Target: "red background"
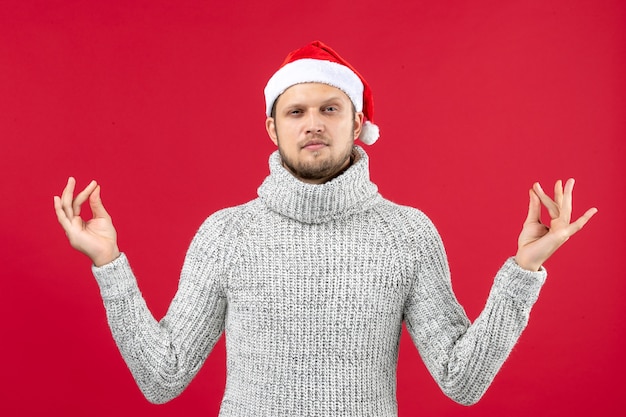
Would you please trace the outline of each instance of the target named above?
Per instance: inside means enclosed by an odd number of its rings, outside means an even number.
[[[438,226],[448,250],[456,294],[472,319],[480,312],[497,269],[516,249],[516,239],[527,209],[527,188],[537,179],[548,189],[557,178],[576,177],[575,216],[596,205],[601,212],[548,262],[549,279],[532,314],[530,325],[485,397],[475,407],[461,407],[443,396],[425,369],[408,337],[402,339],[398,376],[400,416],[513,416],[616,415],[626,384],[624,308],[626,75],[626,5],[623,1],[573,0],[500,1],[297,1],[154,1],[118,2],[0,1],[0,190],[2,361],[0,416],[136,416],[216,416],[225,380],[223,343],[219,344],[198,376],[182,396],[163,406],[150,405],[139,393],[112,340],[88,260],[70,248],[53,214],[52,195],[60,193],[69,174],[77,177],[81,187],[94,177],[103,185],[103,197],[118,229],[120,246],[130,258],[147,302],[156,316],[162,317],[173,295],[187,245],[203,219],[218,209],[251,200],[267,171],[267,157],[274,147],[264,132],[263,86],[290,50],[318,38],[334,47],[362,72],[373,88],[381,140],[370,148],[373,178],[386,198],[423,209]]]

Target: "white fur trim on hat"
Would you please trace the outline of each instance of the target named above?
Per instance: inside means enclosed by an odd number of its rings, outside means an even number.
[[[316,82],[326,84],[338,88],[348,95],[354,105],[357,112],[361,112],[363,108],[363,85],[359,77],[351,70],[346,66],[330,61],[306,58],[308,59],[301,59],[288,63],[278,70],[269,80],[264,90],[266,103],[266,116],[270,116],[275,101],[283,92],[293,85],[310,82]]]

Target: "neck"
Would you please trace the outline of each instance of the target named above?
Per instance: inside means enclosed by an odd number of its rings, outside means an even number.
[[[319,185],[306,183],[295,176],[283,166],[279,151],[273,152],[269,159],[270,167],[270,174],[258,189],[259,197],[269,209],[287,217],[304,223],[317,224],[348,217],[356,213],[360,213],[378,203],[380,198],[376,185],[369,180],[369,168],[367,155],[360,147],[356,146],[351,158],[351,166],[333,180]]]

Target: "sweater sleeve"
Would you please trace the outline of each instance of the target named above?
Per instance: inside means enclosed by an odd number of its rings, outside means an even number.
[[[405,320],[407,328],[428,369],[444,393],[457,402],[467,405],[474,404],[482,397],[511,351],[528,321],[531,308],[537,299],[546,277],[545,269],[535,273],[524,270],[517,265],[512,257],[507,260],[497,274],[483,311],[475,321],[471,324],[453,293],[446,256],[440,237],[431,222],[426,219],[417,248],[417,277],[405,308]]]
[[[202,226],[194,238],[187,252],[177,292],[165,316],[160,322],[155,320],[145,303],[127,259],[124,254],[111,263],[100,267],[93,267],[93,272],[99,285],[111,331],[122,355],[142,392],[149,401],[155,403],[164,403],[179,395],[193,379],[223,331],[226,305],[222,282],[225,274],[225,241],[215,226],[218,220],[209,218]]]

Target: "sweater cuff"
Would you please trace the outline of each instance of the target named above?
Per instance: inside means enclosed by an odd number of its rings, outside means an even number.
[[[514,257],[510,257],[504,264],[498,273],[495,280],[494,289],[500,293],[507,296],[516,301],[530,305],[534,304],[538,297],[541,288],[545,282],[547,275],[547,271],[543,267],[537,272],[525,270],[516,263]]]
[[[109,299],[123,297],[138,290],[137,282],[129,264],[128,260],[124,253],[121,253],[119,257],[109,263],[99,267],[92,265],[92,272],[100,288],[101,295],[103,299]]]

